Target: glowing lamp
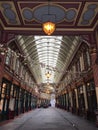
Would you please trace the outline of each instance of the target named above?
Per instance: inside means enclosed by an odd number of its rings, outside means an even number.
[[[46,77],[49,78],[51,77],[51,73],[50,75],[49,70],[46,74]]]
[[[45,22],[47,23],[43,23],[43,30],[47,35],[51,35],[55,30],[55,24],[52,22]]]

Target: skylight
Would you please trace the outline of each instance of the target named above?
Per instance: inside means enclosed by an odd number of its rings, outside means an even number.
[[[59,53],[61,44],[62,36],[57,36],[59,37],[53,36],[34,36],[36,47],[38,55],[39,61],[39,63],[44,65],[44,68],[41,68],[41,73],[43,81],[43,83],[48,83],[46,82],[53,83],[54,79],[54,73],[53,68],[55,68],[57,63]],[[48,80],[45,75],[45,74],[47,70],[47,67],[51,72],[51,76]]]

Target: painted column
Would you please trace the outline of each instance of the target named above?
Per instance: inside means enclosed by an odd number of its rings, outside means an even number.
[[[76,104],[77,110],[76,109],[77,113],[78,114],[79,105],[78,102],[78,93],[76,87],[75,89],[76,100]]]
[[[69,111],[69,92],[67,92],[66,95],[66,99],[67,111]]]
[[[5,42],[4,42],[6,38],[5,36],[4,38],[5,34],[5,33],[1,31],[0,32],[0,46],[1,44],[0,48],[1,52],[0,50],[0,86],[1,88],[2,79],[4,72],[4,63],[5,55],[3,55],[1,54],[3,46],[4,46]],[[1,90],[1,89],[0,88],[0,90]]]
[[[86,89],[86,85],[84,83],[83,88],[84,97],[85,107],[85,118],[88,119],[88,105],[87,96]]]
[[[70,110],[71,108],[71,113],[73,109],[73,105],[72,96],[72,90],[71,92],[70,90],[69,95],[71,106]]]
[[[83,90],[84,96],[85,106],[86,112],[88,109],[88,105],[87,100],[86,87],[87,86],[83,85]]]
[[[98,29],[96,32],[96,39],[97,49],[96,53],[97,51],[95,58],[96,56],[96,65],[97,63],[96,67],[97,65],[96,69],[97,67],[97,72],[95,71],[96,72],[95,75],[96,85],[95,83],[96,87],[95,89],[96,91],[97,104],[97,108],[98,106]]]
[[[0,46],[1,51],[2,51],[2,47],[3,49],[5,52],[7,47],[8,41],[9,41],[13,38],[15,38],[14,34],[9,34],[5,32],[2,30],[0,32],[0,45],[3,45],[1,46],[3,47]],[[0,53],[0,87],[1,85],[2,80],[4,69],[5,55],[4,55]]]
[[[97,103],[97,107],[98,105],[98,65],[94,62],[96,62],[97,56],[96,49],[93,49],[91,53],[92,65],[94,77],[95,87],[96,93]]]
[[[98,128],[98,41],[97,36],[98,38],[98,34],[97,32],[95,36],[95,34],[91,35],[90,36],[90,41],[89,41],[91,44],[91,52],[90,50],[91,58],[91,63],[93,64],[91,64],[93,71],[93,73],[95,85],[96,96],[97,102],[96,116],[96,125]]]
[[[96,44],[97,46],[96,39],[95,40],[93,36],[91,36],[91,40],[90,40],[93,44],[92,43],[90,52],[91,58],[91,64],[93,71],[94,80],[95,84],[96,95],[97,101],[97,108],[98,106],[98,56],[97,51],[98,53],[97,49]]]

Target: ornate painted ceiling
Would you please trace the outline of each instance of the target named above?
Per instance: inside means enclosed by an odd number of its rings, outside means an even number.
[[[48,1],[46,0],[40,0],[42,1],[36,0],[12,0],[0,0],[0,28],[3,29],[8,32],[13,32],[16,34],[26,34],[39,35],[43,35],[44,33],[42,30],[42,23],[48,20],[51,20],[56,23],[56,30],[53,35],[57,35],[73,34],[74,31],[74,34],[82,34],[86,33],[91,32],[95,29],[98,24],[98,0],[80,0],[76,1],[72,0],[51,0],[49,3],[49,9],[48,6]],[[50,17],[49,17],[47,13],[49,13]]]

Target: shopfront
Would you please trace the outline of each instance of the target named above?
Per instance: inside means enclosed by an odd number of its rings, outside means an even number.
[[[8,117],[9,107],[10,99],[10,95],[11,85],[12,85],[10,81],[4,78],[3,78],[1,86],[1,95],[0,99],[1,97],[0,104],[0,120],[6,120]]]
[[[88,81],[86,85],[87,94],[88,108],[88,119],[94,121],[95,119],[95,111],[97,107],[96,95],[95,88],[94,80],[93,79],[89,81]]]
[[[80,116],[84,116],[85,114],[85,103],[84,96],[83,85],[82,85],[77,88],[78,92],[78,100],[79,110],[79,114]]]

